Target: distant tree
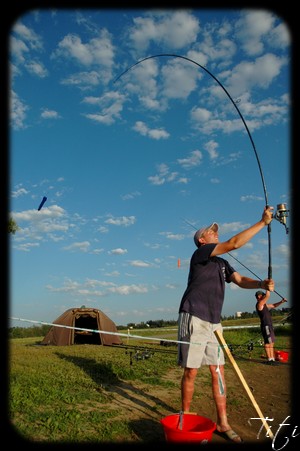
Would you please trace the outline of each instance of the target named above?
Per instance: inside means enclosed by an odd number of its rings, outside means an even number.
[[[13,327],[8,329],[9,334],[9,338],[19,338],[38,337],[42,337],[46,335],[49,330],[51,326],[47,325],[40,325],[42,326],[24,327]]]
[[[17,230],[21,229],[20,228],[17,224],[13,218],[9,218],[8,225],[8,233],[10,233],[15,234]]]

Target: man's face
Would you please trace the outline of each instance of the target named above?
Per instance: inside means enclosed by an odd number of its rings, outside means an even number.
[[[212,229],[209,229],[203,233],[200,240],[202,244],[217,243],[218,243],[218,232],[216,232]]]

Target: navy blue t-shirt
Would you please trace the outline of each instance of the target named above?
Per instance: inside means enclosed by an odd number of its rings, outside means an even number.
[[[256,310],[260,319],[262,328],[263,328],[268,325],[272,325],[272,318],[271,313],[269,309],[265,303],[262,310],[258,310],[258,302],[256,305]]]
[[[217,243],[203,245],[198,248],[191,257],[189,274],[187,287],[183,295],[179,309],[179,312],[186,312],[201,319],[215,324],[220,322],[225,293],[225,282],[230,283],[230,277],[235,270],[225,259],[216,256],[210,257],[211,254]]]

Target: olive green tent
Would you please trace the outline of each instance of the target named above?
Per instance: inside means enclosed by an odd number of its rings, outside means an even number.
[[[52,323],[59,325],[57,326],[52,326],[40,344],[63,346],[77,344],[90,344],[109,345],[120,344],[122,343],[119,335],[116,335],[118,331],[114,322],[99,309],[80,307],[82,308],[72,308],[67,310]],[[114,334],[108,334],[97,332],[94,332],[98,330],[107,332],[111,332]],[[81,329],[90,329],[88,330],[79,330]],[[66,327],[59,327],[59,326],[68,326]]]

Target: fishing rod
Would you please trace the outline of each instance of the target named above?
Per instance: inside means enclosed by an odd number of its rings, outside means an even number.
[[[241,262],[229,252],[226,253],[229,255],[241,265],[251,273],[257,278],[262,281],[263,279],[256,274],[254,272]],[[181,219],[196,230],[198,229],[192,224],[190,222],[183,218],[181,218]],[[274,293],[275,293],[280,297],[283,299],[285,299],[282,295],[275,290],[274,289]]]
[[[143,62],[154,58],[165,57],[170,57],[179,58],[185,60],[194,64],[202,69],[214,79],[226,94],[236,110],[239,116],[243,123],[246,130],[252,146],[257,162],[262,183],[265,200],[266,207],[268,207],[268,202],[267,191],[263,173],[261,165],[255,145],[248,127],[244,118],[242,114],[237,106],[237,102],[235,102],[231,96],[222,83],[218,80],[216,76],[205,67],[188,57],[176,54],[168,53],[158,54],[149,56],[142,59],[133,64],[121,73],[114,81],[114,83],[119,80],[122,76],[128,72],[133,68],[139,64]],[[271,279],[272,277],[272,269],[271,246],[271,223],[267,226],[268,236],[268,278]],[[285,204],[278,204],[284,207],[281,210],[277,209],[279,213],[278,217],[274,217],[281,222],[286,218],[288,211]]]
[[[257,278],[262,281],[263,279],[256,274],[250,269],[236,258],[237,257],[234,257],[231,253],[227,252],[228,254],[229,255],[234,259],[241,265],[245,268]],[[273,292],[277,294],[277,295],[283,299],[285,299],[282,295],[275,290]]]
[[[169,354],[176,354],[177,350],[159,348],[148,346],[150,347],[139,345],[129,345],[125,344],[121,343],[123,344],[117,344],[105,345],[112,347],[120,349],[123,348],[127,350],[142,351],[148,351],[153,353],[156,352],[164,353]],[[177,344],[175,343],[170,343],[175,346]]]

